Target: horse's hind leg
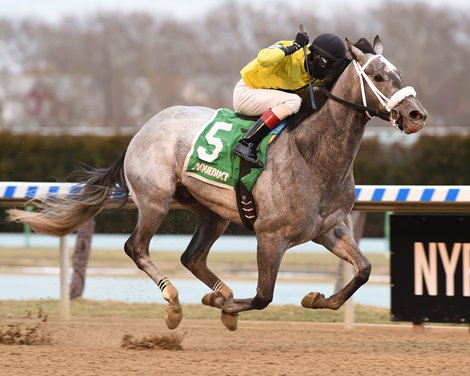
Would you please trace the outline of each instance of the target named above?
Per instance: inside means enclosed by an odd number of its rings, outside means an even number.
[[[227,228],[229,221],[222,218],[204,207],[192,208],[198,214],[198,225],[189,245],[181,257],[181,261],[185,267],[189,270],[200,280],[213,290],[213,292],[205,295],[202,300],[203,304],[216,307],[220,307],[226,299],[233,298],[233,291],[211,271],[207,266],[207,259],[210,249],[213,244]],[[233,331],[237,329],[238,314],[228,314],[222,310],[221,319],[223,323],[229,330]]]
[[[371,265],[367,258],[361,252],[355,242],[349,230],[343,222],[322,236],[314,240],[318,243],[323,245],[338,257],[352,264],[355,270],[355,274],[352,280],[341,290],[337,293],[327,298],[324,295],[317,292],[311,292],[304,297],[301,304],[306,308],[327,308],[336,310],[342,306],[354,293],[362,285],[367,282],[371,271]]]
[[[178,291],[162,273],[152,261],[149,254],[149,244],[153,236],[168,212],[170,204],[166,204],[162,207],[149,203],[148,205],[139,209],[139,218],[137,226],[125,244],[125,253],[134,261],[138,268],[142,270],[155,282],[162,292],[164,299],[168,301],[169,305],[165,311],[165,320],[168,328],[173,329],[177,327],[182,319],[182,312],[178,298]]]

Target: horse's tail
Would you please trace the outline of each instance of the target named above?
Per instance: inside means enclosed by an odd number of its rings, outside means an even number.
[[[109,167],[105,169],[94,169],[85,171],[81,171],[82,176],[87,179],[84,183],[79,183],[79,188],[76,193],[66,197],[50,199],[38,199],[31,201],[39,210],[35,212],[29,212],[16,209],[12,209],[8,211],[8,218],[10,221],[21,222],[30,225],[34,231],[51,235],[61,236],[71,233],[88,220],[96,215],[103,209],[117,189],[122,193],[121,206],[125,204],[127,200],[129,192],[124,173],[124,161],[126,150],[124,150],[113,164]]]

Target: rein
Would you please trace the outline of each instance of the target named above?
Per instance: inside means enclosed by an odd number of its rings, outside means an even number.
[[[343,99],[339,98],[323,87],[319,90],[329,98],[339,103],[363,113],[367,114],[368,113],[380,118],[386,121],[390,121],[390,113],[385,110],[381,110],[367,106],[362,105]]]
[[[362,105],[337,97],[322,86],[321,92],[329,98],[348,107],[364,113],[370,118],[375,116],[392,123],[392,126],[397,127],[395,119],[391,115],[392,110],[407,97],[411,96],[415,97],[416,93],[413,87],[407,86],[398,90],[389,98],[384,95],[374,84],[364,71],[371,61],[377,58],[381,59],[386,64],[390,67],[394,67],[386,58],[379,54],[371,57],[362,67],[354,60],[353,62],[355,70],[360,79],[362,100],[364,105]],[[385,109],[385,110],[369,107],[367,104],[364,81],[365,81],[373,93],[377,98]]]

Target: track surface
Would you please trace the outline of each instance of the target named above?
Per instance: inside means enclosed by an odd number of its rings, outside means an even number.
[[[131,350],[120,347],[123,335],[132,334],[138,337],[171,333],[160,320],[139,319],[135,320],[75,318],[69,321],[50,321],[42,324],[42,330],[49,332],[54,342],[52,345],[25,346],[13,345],[0,345],[0,373],[11,376],[22,375],[65,375],[98,376],[119,375],[269,375],[377,375],[470,375],[470,336],[467,328],[426,328],[421,332],[414,332],[410,326],[358,326],[352,331],[347,331],[339,324],[240,321],[237,332],[228,332],[220,322],[201,320],[184,320],[175,333],[185,334],[180,351],[162,350]],[[3,320],[2,325],[8,324],[8,320]]]

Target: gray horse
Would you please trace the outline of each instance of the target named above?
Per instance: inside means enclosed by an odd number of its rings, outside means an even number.
[[[383,43],[376,37],[372,46],[369,42],[353,44],[346,40],[350,61],[329,92],[325,91],[329,98],[320,110],[305,117],[297,126],[289,127],[277,137],[268,152],[265,169],[253,189],[258,216],[254,225],[257,241],[258,282],[255,297],[235,300],[231,289],[208,268],[206,261],[211,247],[231,222],[241,224],[234,191],[211,185],[184,174],[183,167],[194,137],[215,111],[209,108],[177,106],[163,110],[147,122],[133,138],[119,159],[110,168],[92,170],[80,193],[72,197],[38,202],[39,210],[33,213],[17,210],[10,210],[10,219],[30,224],[35,231],[56,235],[68,234],[98,213],[110,200],[116,185],[129,194],[139,211],[138,224],[125,244],[125,252],[158,286],[168,303],[165,313],[166,324],[171,329],[176,328],[182,319],[182,311],[178,299],[178,291],[149,257],[149,243],[166,216],[173,200],[194,212],[199,221],[191,242],[180,258],[183,265],[212,290],[202,299],[202,303],[221,309],[221,320],[229,330],[237,329],[238,312],[265,308],[272,301],[276,279],[283,255],[291,247],[310,241],[321,244],[337,256],[353,265],[355,272],[353,279],[339,292],[329,297],[317,292],[309,292],[301,302],[303,307],[338,309],[370,277],[371,265],[356,244],[344,221],[355,203],[355,186],[353,174],[353,163],[361,142],[366,124],[372,115],[384,117],[407,134],[418,132],[425,124],[427,112],[415,97],[414,89],[404,84],[400,72],[382,55]]]

